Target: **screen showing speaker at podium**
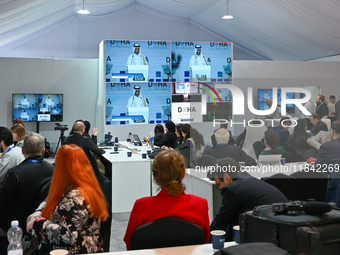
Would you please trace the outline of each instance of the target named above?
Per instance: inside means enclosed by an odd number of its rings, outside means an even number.
[[[106,125],[138,124],[143,124],[164,123],[171,120],[171,83],[130,83],[106,83]]]
[[[188,42],[170,41],[144,40],[105,40],[105,60],[106,82],[118,82],[122,83],[127,82],[225,82],[230,83],[232,80],[232,42],[196,42],[192,41]]]

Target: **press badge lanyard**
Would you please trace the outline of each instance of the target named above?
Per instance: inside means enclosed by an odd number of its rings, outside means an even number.
[[[15,147],[14,145],[8,149],[6,153],[8,153],[11,149]]]
[[[323,102],[315,109],[317,110],[324,102]],[[321,117],[321,116],[320,115],[320,117]]]
[[[31,163],[36,163],[40,164],[44,161],[42,160],[37,160],[29,159],[31,160],[27,160],[26,162]]]

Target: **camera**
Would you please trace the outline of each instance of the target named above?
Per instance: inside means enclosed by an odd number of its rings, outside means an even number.
[[[283,203],[273,203],[272,206],[272,211],[276,213],[291,215],[301,215],[305,214],[304,209],[303,202],[301,201],[289,201],[291,202]]]
[[[67,129],[68,131],[68,125],[63,125],[59,123],[55,123],[54,131],[55,130],[60,130],[62,132],[66,131]]]

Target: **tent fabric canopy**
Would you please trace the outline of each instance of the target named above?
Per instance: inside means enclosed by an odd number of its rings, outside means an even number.
[[[37,49],[23,51],[22,46],[47,35],[53,40],[61,40],[61,44],[68,45],[71,50],[62,57],[78,58],[82,55],[86,58],[95,58],[90,54],[85,54],[76,49],[98,47],[98,41],[105,39],[114,39],[113,34],[119,34],[125,28],[131,29],[150,17],[173,25],[169,31],[164,27],[164,35],[155,34],[154,38],[161,39],[172,33],[177,33],[172,28],[181,24],[198,27],[223,41],[233,41],[235,47],[250,53],[261,59],[270,60],[298,60],[302,61],[340,55],[340,0],[330,0],[229,0],[229,13],[235,17],[231,20],[224,20],[220,18],[227,13],[227,4],[225,0],[92,0],[85,0],[85,8],[92,12],[88,15],[81,15],[76,13],[83,5],[83,0],[0,0],[0,56],[23,56],[30,57],[39,56],[58,57],[58,51],[54,52],[52,47],[46,50],[47,45],[31,44],[30,47],[40,48],[46,52],[40,54]],[[118,17],[129,16],[128,22],[117,27],[103,27],[103,31],[98,32],[98,24],[116,21]],[[96,41],[86,40],[92,36],[97,37]],[[135,15],[137,11],[144,15]],[[131,38],[136,40],[145,38]]]

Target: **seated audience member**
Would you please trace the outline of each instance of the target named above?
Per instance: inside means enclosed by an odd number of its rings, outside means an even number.
[[[291,124],[291,121],[289,117],[282,117],[280,120],[280,125],[276,127],[274,127],[270,130],[277,132],[279,136],[279,146],[282,146],[284,142],[287,142],[288,144],[289,140],[290,134],[288,130]]]
[[[327,131],[322,131],[318,132],[318,134],[314,136],[312,136],[307,139],[307,143],[310,147],[315,148],[318,152],[319,150],[321,145],[332,140],[331,130]]]
[[[322,95],[318,95],[316,98],[316,104],[315,113],[319,115],[319,119],[324,118],[328,118],[329,110],[325,100],[325,97]]]
[[[184,193],[185,188],[182,181],[185,176],[186,171],[183,157],[178,152],[171,150],[167,150],[159,153],[155,158],[152,165],[152,170],[155,182],[162,190],[155,196],[146,197],[136,200],[131,213],[124,239],[127,249],[130,250],[130,239],[131,235],[135,229],[147,223],[163,217],[172,216],[194,223],[203,229],[205,233],[205,241],[208,242],[210,234],[209,231],[209,221],[207,200],[197,196]]]
[[[228,123],[223,123],[225,124],[220,124],[220,128],[222,128],[227,129],[229,133],[229,137],[228,144],[231,145],[235,145],[235,140],[232,135],[232,132],[226,128],[228,128]],[[216,129],[211,137],[211,144],[214,146],[216,146],[216,142],[215,133],[218,129]]]
[[[181,129],[183,138],[184,138],[184,143],[188,145],[189,147],[195,151],[196,156],[202,156],[202,154],[205,148],[204,139],[202,135],[194,128],[190,125],[188,124],[184,124]]]
[[[265,133],[264,142],[266,146],[266,147],[262,153],[259,155],[266,155],[279,154],[283,152],[284,150],[285,149],[281,146],[278,146],[279,142],[279,136],[277,132],[272,131],[272,128],[271,130],[267,130]]]
[[[329,97],[330,101],[327,106],[329,110],[328,118],[332,121],[330,122],[333,123],[335,119],[336,121],[336,116],[335,103],[336,99],[334,95],[332,95]]]
[[[226,230],[227,233],[225,241],[231,241],[232,226],[239,225],[239,215],[247,210],[252,209],[256,206],[261,205],[287,201],[287,198],[275,187],[256,178],[254,178],[246,172],[240,172],[240,165],[233,159],[228,157],[218,160],[215,164],[221,168],[216,168],[214,177],[216,186],[220,191],[222,196],[222,200],[220,208],[210,226],[210,230]]]
[[[25,123],[22,119],[18,118],[16,119],[12,122],[12,126],[15,124],[21,124],[25,129]],[[28,133],[26,130],[26,135]]]
[[[297,119],[297,124],[294,128],[294,133],[290,136],[289,143],[292,147],[294,151],[294,155],[295,155],[297,160],[303,160],[302,156],[306,151],[310,149],[310,147],[307,143],[307,138],[308,140],[309,136],[306,132],[307,128],[307,122],[303,119],[299,119],[298,121]]]
[[[175,144],[175,149],[178,145],[182,144],[183,140],[183,138],[182,134],[181,129],[183,125],[184,124],[177,124],[175,129],[175,133],[177,137]]]
[[[0,183],[1,183],[5,176],[8,170],[16,166],[24,160],[24,155],[22,154],[22,150],[20,147],[16,147],[13,143],[13,137],[11,131],[6,127],[0,127],[0,145],[2,152],[3,150],[2,157],[0,164]]]
[[[217,159],[225,158],[226,157],[230,157],[234,159],[235,161],[240,162],[244,162],[248,166],[252,165],[256,165],[256,161],[251,157],[244,152],[243,150],[238,147],[234,145],[230,145],[228,144],[229,136],[229,131],[223,128],[219,128],[215,133],[215,136],[217,145],[213,147],[206,149],[203,155],[209,155]]]
[[[313,114],[315,111],[315,105],[311,100],[311,98],[304,106],[310,114]],[[312,127],[312,125],[310,121],[310,115],[303,115],[303,116],[307,123],[307,128],[309,131]]]
[[[108,217],[108,213],[104,195],[90,165],[86,155],[82,149],[75,145],[63,145],[58,151],[56,156],[54,172],[48,196],[47,201],[42,202],[36,212],[30,215],[27,221],[27,231],[37,237],[40,242],[37,252],[40,254],[49,254],[50,251],[56,249],[67,249],[70,254],[75,254],[94,253],[103,251],[102,246],[102,239],[99,232],[101,221],[105,221]]]
[[[312,124],[313,125],[310,131],[311,133],[311,135],[315,135],[319,133],[321,131],[328,131],[327,125],[322,121],[320,119],[319,115],[316,113],[315,113],[310,116],[310,121]]]
[[[159,124],[157,124],[154,129],[154,142],[158,142],[163,138],[165,133],[163,125]]]
[[[321,145],[315,164],[317,166],[327,166],[326,170],[329,170],[331,178],[327,188],[326,197],[325,202],[331,202],[336,203],[337,207],[340,207],[340,173],[332,170],[339,169],[340,161],[340,153],[339,155],[340,147],[340,120],[337,120],[332,123],[331,129],[332,141],[327,142]]]
[[[165,123],[165,128],[166,132],[162,139],[159,141],[158,142],[154,142],[154,145],[161,147],[164,146],[174,148],[176,143],[177,137],[175,133],[176,129],[175,131],[176,126],[175,125],[172,121],[169,121]],[[144,137],[144,140],[147,141],[150,139],[148,137]]]
[[[10,129],[12,133],[13,139],[13,141],[14,145],[21,148],[23,146],[23,142],[26,134],[26,131],[24,127],[20,124],[13,124]]]
[[[90,138],[91,138],[95,145],[96,143],[96,146],[98,142],[97,136],[99,132],[98,128],[93,128],[92,133],[92,135],[89,134],[91,126],[90,122],[86,120],[84,121],[83,122],[85,126],[85,130],[83,136]]]
[[[15,219],[19,221],[19,224],[25,235],[26,231],[26,218],[36,209],[35,205],[40,202],[38,199],[39,194],[44,185],[50,181],[52,177],[54,166],[42,160],[45,151],[44,146],[44,137],[36,133],[28,133],[24,140],[24,143],[22,148],[25,160],[15,167],[9,170],[0,186],[0,229],[7,231],[11,226],[11,221]],[[4,242],[0,242],[1,249],[0,251],[3,251],[3,244],[7,250],[7,237]]]

